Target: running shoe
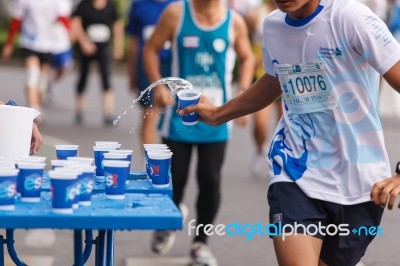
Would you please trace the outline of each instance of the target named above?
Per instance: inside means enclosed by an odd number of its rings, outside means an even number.
[[[161,255],[165,255],[166,254],[170,251],[174,244],[176,236],[175,231],[155,231],[153,234],[153,238],[151,244],[151,248],[153,252]]]
[[[191,256],[192,262],[191,266],[218,266],[217,260],[216,259],[212,253],[211,250],[207,244],[200,242],[194,242],[192,246],[190,254]]]

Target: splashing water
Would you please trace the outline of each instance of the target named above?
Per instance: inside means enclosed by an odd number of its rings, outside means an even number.
[[[155,87],[161,85],[167,85],[171,92],[170,91],[171,98],[175,97],[175,96],[180,90],[189,89],[193,88],[192,84],[188,81],[187,80],[176,77],[167,77],[159,80],[155,82],[150,85],[144,90],[141,92],[138,98],[134,99],[132,103],[128,109],[130,109],[134,107],[136,103],[137,102],[141,100],[145,93],[151,90]],[[128,112],[128,110],[125,110],[122,114],[117,117],[113,122],[113,125],[117,125],[120,119],[121,120]]]

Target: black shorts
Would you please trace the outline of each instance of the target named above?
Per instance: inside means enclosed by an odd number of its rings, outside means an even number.
[[[21,48],[22,53],[25,58],[32,56],[36,56],[39,60],[41,65],[42,64],[50,64],[52,60],[52,54],[50,53],[44,53],[35,51],[25,48]]]
[[[324,240],[320,255],[321,259],[330,266],[352,266],[357,264],[363,256],[368,246],[376,235],[382,235],[380,224],[384,209],[371,202],[367,202],[354,205],[342,205],[325,201],[310,198],[293,182],[281,182],[270,185],[268,192],[268,200],[270,208],[269,220],[271,224],[293,225],[290,230],[299,224],[304,226],[297,227],[296,233],[305,233]],[[316,230],[319,226],[323,230]],[[343,232],[343,236],[338,234]]]

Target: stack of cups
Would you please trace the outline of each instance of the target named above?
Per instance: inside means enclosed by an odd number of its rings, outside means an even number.
[[[80,162],[71,160],[67,159],[69,160],[51,160],[52,171],[53,170],[55,170],[57,168],[61,168],[66,167],[70,165],[78,164]],[[73,157],[68,157],[71,158],[75,158]]]
[[[104,169],[102,165],[102,162],[104,158],[104,153],[108,153],[109,151],[116,150],[120,149],[121,145],[117,142],[111,141],[96,141],[95,144],[97,145],[93,146],[94,154],[94,158],[96,169],[96,178],[100,180],[104,180]]]
[[[21,201],[26,202],[40,202],[40,197],[42,185],[44,170],[46,164],[45,162],[46,158],[37,156],[27,156],[25,157],[17,157],[15,163],[19,171],[17,179],[17,194],[21,194]]]
[[[87,163],[90,161],[86,161],[86,163],[83,162],[79,164],[70,165],[64,168],[71,170],[79,172],[76,184],[77,191],[76,192],[77,197],[73,200],[73,208],[77,208],[78,204],[84,206],[91,206],[91,198],[94,186],[94,176],[96,167]]]
[[[55,145],[56,151],[56,155],[58,160],[65,160],[69,157],[76,157],[78,154],[79,145]]]
[[[50,181],[51,179],[52,204],[52,208],[53,212],[63,214],[69,214],[73,212],[73,202],[76,196],[76,183],[78,176],[78,172],[57,170],[49,171]]]
[[[130,169],[130,163],[126,160],[103,160],[104,171],[105,179],[105,188],[106,198],[117,200],[125,199],[125,185],[129,175]]]
[[[153,187],[158,188],[165,188],[170,186],[171,172],[171,159],[173,154],[170,150],[166,144],[144,144],[145,155],[146,165],[146,171],[149,177],[152,182]]]
[[[0,210],[14,210],[15,206],[16,184],[19,171],[18,169],[15,169],[14,165],[10,164],[5,164],[3,160],[0,164]]]

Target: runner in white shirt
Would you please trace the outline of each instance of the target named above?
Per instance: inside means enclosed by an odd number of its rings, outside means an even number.
[[[279,234],[274,235],[273,240],[279,265],[356,265],[363,255],[374,236],[353,234],[350,230],[379,225],[384,208],[388,202],[388,208],[392,210],[396,197],[400,191],[400,175],[390,177],[390,167],[384,143],[382,128],[378,113],[378,89],[379,73],[383,76],[393,88],[400,92],[400,47],[383,22],[367,7],[355,1],[343,0],[275,0],[278,9],[264,20],[263,62],[267,73],[248,90],[221,107],[215,107],[205,97],[200,104],[180,110],[181,115],[198,111],[203,121],[215,125],[258,110],[270,104],[281,94],[284,114],[278,125],[268,155],[270,163],[270,184],[268,195],[270,210],[270,222],[286,226],[300,224],[296,231],[302,234],[283,237]],[[347,225],[347,231],[337,231],[343,224]],[[318,229],[309,231],[310,226]],[[327,226],[332,229],[328,235]]]
[[[12,15],[12,19],[7,40],[3,49],[3,58],[9,58],[13,51],[13,41],[21,26],[20,41],[20,46],[25,57],[25,63],[27,71],[27,90],[29,106],[40,110],[43,94],[47,87],[49,76],[49,65],[51,58],[52,48],[54,35],[53,34],[52,28],[59,20],[69,30],[70,28],[68,16],[61,7],[60,1],[48,0],[16,0],[13,2]],[[41,115],[36,122],[41,122]]]

